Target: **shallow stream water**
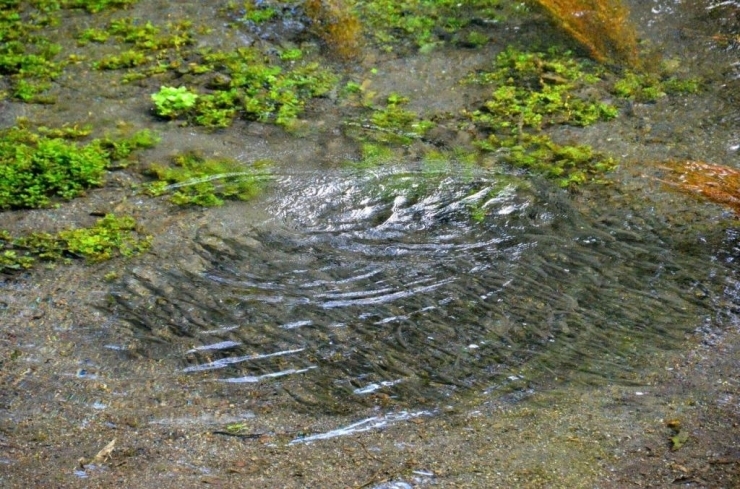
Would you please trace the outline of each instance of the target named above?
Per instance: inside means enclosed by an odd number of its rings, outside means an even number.
[[[266,157],[275,160],[274,178],[262,198],[197,214],[192,242],[171,229],[156,238],[166,252],[124,264],[118,281],[84,299],[105,317],[103,328],[69,326],[85,340],[71,348],[73,356],[86,359],[76,374],[66,372],[43,395],[56,399],[72,375],[78,383],[88,381],[96,368],[123,384],[108,397],[124,397],[138,389],[160,402],[183,385],[183,398],[167,401],[183,407],[182,417],[145,415],[148,424],[215,426],[217,415],[198,404],[203,396],[235,403],[257,400],[236,418],[218,418],[218,423],[259,419],[257,407],[278,406],[284,411],[300,413],[303,430],[290,420],[274,426],[292,425],[287,441],[291,446],[385,428],[394,423],[457,413],[472,399],[513,404],[553,385],[576,398],[594,386],[642,386],[641,377],[653,375],[643,368],[654,354],[684,348],[686,335],[737,328],[740,285],[737,280],[737,234],[732,216],[720,208],[671,191],[660,183],[660,161],[693,158],[738,167],[737,40],[720,46],[710,37],[717,19],[711,2],[652,1],[630,2],[645,42],[681,64],[681,69],[706,78],[706,90],[697,95],[632,106],[618,120],[586,129],[559,129],[554,136],[592,144],[616,156],[622,164],[610,185],[569,192],[552,183],[497,165],[476,168],[460,161],[394,161],[372,169],[326,158],[324,142],[311,134],[302,141],[254,123],[211,135],[169,127],[158,156],[174,149],[216,150],[248,161]],[[464,97],[451,89],[464,74],[458,67],[475,68],[490,55],[450,51],[377,62],[380,88],[412,94],[420,107],[437,80],[449,91],[434,100],[448,111]],[[97,393],[83,396],[79,405],[102,412],[117,401],[97,402]],[[133,116],[139,107],[122,103],[109,118]],[[504,38],[516,38],[523,25],[496,27]],[[336,126],[329,110],[321,122]]]
[[[116,316],[132,325],[153,356],[173,360],[179,373],[205,380],[240,385],[246,393],[256,384],[271,385],[288,401],[309,412],[359,413],[385,399],[384,411],[436,409],[470,393],[526,392],[553,379],[582,383],[618,383],[654,350],[671,349],[695,329],[734,321],[735,297],[732,234],[697,222],[711,217],[650,181],[651,177],[622,170],[622,189],[604,188],[579,197],[543,182],[501,169],[472,168],[459,162],[390,162],[381,168],[327,167],[309,160],[297,165],[282,158],[268,194],[255,204],[232,204],[230,210],[199,230],[187,254],[171,256],[157,268],[134,267],[113,292]],[[718,99],[708,96],[684,102],[697,105],[679,112],[682,101],[634,108],[637,121],[627,120],[616,137],[612,126],[594,128],[582,135],[627,151],[631,158],[656,159],[662,151],[686,157],[700,148],[674,136],[689,130],[687,119],[706,113],[701,103],[716,104]],[[673,2],[654,2],[649,11],[635,10],[652,29],[653,42],[669,56],[677,55],[666,36],[681,22]],[[719,112],[717,128],[703,127],[690,136],[732,161],[732,125]],[[629,143],[630,124],[637,125],[638,145]],[[715,62],[726,62],[726,56],[712,52]],[[707,60],[692,60],[698,68],[706,69]],[[651,140],[656,131],[668,140]]]
[[[181,373],[203,379],[235,384],[271,383],[287,398],[310,411],[350,413],[385,398],[387,412],[403,408],[434,410],[471,391],[488,393],[525,391],[548,379],[572,378],[574,382],[618,382],[652,351],[676,347],[686,334],[710,323],[730,322],[734,305],[733,238],[699,221],[712,218],[661,188],[650,166],[642,176],[626,165],[622,189],[604,188],[581,197],[504,169],[476,169],[459,162],[391,162],[380,168],[327,167],[309,160],[281,165],[265,199],[229,211],[258,217],[219,220],[197,231],[195,258],[188,254],[184,264],[143,271],[134,269],[114,292],[116,313],[136,326],[146,340],[165,341],[156,353],[177,361]],[[653,162],[672,157],[700,158],[703,147],[726,162],[733,160],[732,108],[720,103],[713,129],[705,118],[699,131],[691,120],[717,108],[718,100],[709,95],[659,105],[635,107],[632,121],[591,129],[580,135],[624,151],[630,158]],[[649,27],[649,40],[668,57],[681,56],[683,47],[669,43],[686,16],[697,12],[673,2],[657,2],[634,10]],[[705,70],[707,61],[693,56],[682,63]],[[707,51],[713,63],[726,63],[725,54]]]
[[[237,230],[224,220],[198,231],[198,262],[189,257],[187,266],[146,273],[134,271],[115,294],[122,314],[153,340],[167,338],[167,347],[181,354],[182,373],[230,383],[274,382],[296,399],[319,409],[351,409],[351,404],[366,404],[369,393],[382,393],[409,406],[426,405],[474,389],[490,393],[506,387],[521,389],[539,376],[568,376],[574,371],[613,381],[645,350],[670,346],[717,313],[729,271],[714,260],[710,247],[686,246],[668,225],[646,208],[642,213],[586,215],[547,182],[524,184],[509,176],[462,168],[453,163],[431,171],[399,164],[375,171],[325,171],[278,177],[275,191],[262,204],[271,219]]]

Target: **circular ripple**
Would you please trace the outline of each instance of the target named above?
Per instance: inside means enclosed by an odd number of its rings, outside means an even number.
[[[204,265],[202,272],[186,266],[133,272],[115,292],[116,310],[146,338],[184,349],[182,371],[232,385],[273,382],[291,397],[309,405],[335,410],[384,398],[408,404],[432,402],[471,388],[494,389],[538,372],[556,375],[573,370],[617,380],[636,350],[668,344],[698,323],[707,310],[696,292],[707,275],[706,262],[676,249],[656,225],[641,218],[612,223],[590,222],[572,208],[565,195],[547,188],[539,190],[506,177],[477,172],[408,169],[371,173],[284,177],[279,192],[266,204],[274,219],[249,229],[224,234],[213,227],[202,228],[194,245]]]

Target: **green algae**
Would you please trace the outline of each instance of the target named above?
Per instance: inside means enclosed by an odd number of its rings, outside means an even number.
[[[490,95],[478,109],[462,111],[463,118],[446,116],[450,123],[465,127],[464,117],[468,119],[481,137],[473,143],[483,154],[477,159],[485,159],[485,153],[494,154],[499,161],[554,179],[561,186],[566,187],[591,182],[606,182],[604,175],[616,167],[616,161],[587,145],[564,144],[553,141],[546,131],[552,127],[566,125],[582,127],[611,120],[618,115],[618,107],[599,99],[608,95],[605,89],[607,73],[605,69],[593,63],[575,58],[570,52],[528,52],[509,48],[497,55],[493,70],[479,72],[467,78],[466,82],[493,87]],[[389,149],[393,156],[384,155],[381,146],[400,148],[416,141],[425,141],[428,133],[435,125],[434,121],[407,109],[408,98],[395,93],[388,96],[384,104],[373,104],[374,94],[368,92],[364,85],[351,81],[343,87],[346,100],[363,105],[366,116],[345,122],[346,132],[363,144],[359,165],[368,166],[404,157],[401,152]],[[427,144],[420,150],[424,154],[435,151]]]
[[[237,118],[275,124],[290,129],[297,127],[309,101],[326,96],[338,87],[339,78],[307,45],[256,43],[249,47],[221,50],[193,46],[208,28],[195,28],[189,19],[157,24],[132,17],[106,18],[76,33],[77,46],[101,45],[118,51],[91,61],[90,67],[111,72],[111,83],[141,81],[155,76],[160,89],[152,94],[153,113],[163,119],[215,129],[229,127]],[[558,125],[586,126],[616,118],[617,108],[601,99],[604,83],[611,75],[604,68],[556,51],[533,53],[509,48],[498,56],[491,71],[479,72],[468,80],[493,88],[479,108],[466,110],[462,117],[449,116],[452,124],[473,126],[481,137],[474,143],[481,153],[469,152],[472,161],[494,159],[553,179],[563,186],[605,181],[604,175],[615,167],[617,162],[587,145],[556,143],[546,131]],[[144,131],[130,138],[104,137],[85,144],[71,141],[89,136],[89,129],[69,126],[30,133],[21,128],[2,147],[0,209],[44,207],[82,195],[87,190],[101,185],[109,167],[123,167],[134,150],[152,146],[157,138]],[[410,0],[402,2],[345,2],[363,23],[363,31],[372,45],[386,51],[427,50],[448,42],[472,48],[486,44],[490,38],[479,27],[503,18],[501,1],[479,0],[463,4],[449,1]],[[7,82],[8,94],[18,100],[35,103],[55,102],[46,92],[78,55],[63,56],[62,48],[43,34],[45,28],[60,23],[59,9],[77,8],[93,13],[105,8],[127,8],[133,1],[4,2],[0,9],[0,73]],[[364,84],[350,81],[341,87],[344,98],[358,103],[344,114],[344,130],[361,144],[358,167],[370,167],[408,159],[408,146],[418,145],[414,158],[422,158],[424,168],[434,166],[436,141],[426,139],[437,118],[409,110],[407,97],[393,93],[377,104]],[[167,194],[172,202],[183,205],[218,206],[226,199],[248,199],[257,194],[264,180],[265,171],[253,171],[231,161],[181,156],[173,167],[153,166],[150,173],[160,180],[147,187],[151,195]],[[612,83],[612,94],[637,101],[652,101],[667,94],[696,92],[700,87],[699,80],[628,72]],[[302,9],[266,3],[245,2],[241,21],[254,24],[278,23]],[[471,219],[484,220],[485,209],[470,205]],[[435,181],[431,173],[424,171],[414,177]]]
[[[93,62],[92,67],[97,70],[128,70],[121,80],[125,83],[146,78],[175,69],[182,63],[183,48],[193,44],[195,34],[191,21],[170,22],[162,26],[148,22],[144,23],[134,18],[125,17],[110,21],[104,28],[89,28],[79,32],[77,36],[78,45],[83,46],[91,42],[119,46],[119,53],[107,55]]]
[[[39,2],[52,5],[57,4],[60,8],[75,9],[82,9],[90,13],[97,13],[107,9],[120,9],[127,8],[137,3],[140,0],[61,0],[57,1],[53,0],[47,0],[44,2]]]
[[[559,437],[555,437],[559,443],[560,446],[575,446],[579,447],[585,445],[589,445],[586,443],[584,443],[585,438],[574,443],[574,440],[571,433],[566,433]],[[589,460],[590,462],[592,457],[593,459],[594,468],[599,465],[599,460],[602,458],[596,452],[600,453],[597,449],[596,451],[592,450],[588,450],[584,448],[582,453],[586,453],[590,456]],[[499,425],[489,426],[481,426],[475,425],[476,429],[482,432],[489,432],[492,430],[499,432],[503,430]],[[562,479],[558,478],[558,474],[549,474],[548,480],[553,484],[558,483],[555,481],[560,481],[562,484]],[[475,467],[482,467],[484,468],[488,466],[485,463],[487,457],[481,457],[480,465]],[[558,412],[554,412],[550,415],[555,419],[560,420],[562,416],[560,415],[563,414]],[[548,446],[547,439],[538,440],[539,444],[538,446]],[[527,474],[532,474],[535,472],[531,472],[527,473],[523,473],[517,474],[517,476],[526,479]],[[367,155],[380,153],[383,151],[367,151]],[[383,158],[381,155],[380,159],[383,160],[388,161],[393,158]],[[530,423],[528,418],[523,424],[528,426]],[[508,457],[501,456],[502,460],[506,460],[511,459],[511,457],[507,458]],[[476,475],[471,475],[471,477],[481,477],[476,471]],[[488,450],[482,450],[479,452],[483,453],[483,452],[487,453],[491,452]],[[473,423],[477,422],[475,417],[471,417]],[[529,457],[530,458],[526,460],[530,460],[537,459],[537,457]],[[388,152],[392,151],[387,148],[383,147],[382,149],[386,150]],[[467,421],[471,421],[467,418],[464,423],[471,424]],[[348,474],[347,480],[353,480]],[[547,433],[552,430],[541,430]],[[166,82],[169,84],[172,84],[171,80]],[[495,474],[493,474],[493,480],[497,480],[495,478]],[[532,461],[532,465],[536,465],[536,463]],[[493,147],[500,150],[500,147]],[[426,432],[430,428],[425,428]],[[402,465],[402,460],[398,463]],[[290,465],[286,463],[286,468]],[[468,467],[473,467],[469,463]],[[528,431],[527,435],[531,434]],[[190,86],[189,81],[188,82],[188,86]],[[349,450],[352,448],[350,447],[347,449]],[[429,44],[433,46],[433,43]],[[615,395],[614,398],[618,398]],[[410,423],[409,426],[413,426]],[[595,441],[592,443],[596,443],[596,439]],[[550,445],[554,445],[552,442]],[[506,452],[503,449],[502,452]],[[455,473],[454,470],[453,468],[453,473]],[[293,472],[288,471],[292,474]],[[204,125],[209,125],[208,123]],[[537,470],[542,470],[541,468]],[[502,455],[498,454],[497,456]],[[490,457],[487,458],[490,460]],[[602,441],[604,440],[598,439]],[[578,458],[576,457],[574,460]],[[442,428],[439,429],[442,430]],[[256,455],[259,456],[259,454]],[[592,440],[587,440],[590,441]],[[445,448],[447,447],[442,447]]]

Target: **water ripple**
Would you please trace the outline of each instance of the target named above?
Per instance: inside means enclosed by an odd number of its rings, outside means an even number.
[[[232,383],[276,382],[293,399],[311,406],[341,406],[370,402],[379,393],[406,405],[446,399],[451,393],[475,387],[489,392],[526,381],[526,375],[578,372],[583,378],[620,379],[638,350],[670,346],[711,312],[711,294],[700,292],[724,287],[720,273],[707,269],[708,257],[687,250],[667,224],[632,210],[620,221],[586,217],[561,191],[522,183],[511,177],[481,172],[451,171],[432,177],[407,169],[378,170],[372,173],[326,172],[310,177],[283,177],[281,189],[265,203],[272,220],[225,236],[221,228],[207,226],[200,230],[196,250],[208,270],[199,274],[184,266],[131,274],[114,294],[116,311],[146,338],[186,343],[183,372]],[[202,346],[191,346],[203,336]]]

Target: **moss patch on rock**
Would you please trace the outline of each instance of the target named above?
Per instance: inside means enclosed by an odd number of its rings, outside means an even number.
[[[149,131],[141,131],[129,137],[96,139],[84,145],[59,136],[76,136],[79,132],[51,132],[51,137],[34,132],[21,125],[0,131],[0,210],[47,207],[57,199],[68,200],[82,195],[87,189],[101,185],[108,167],[115,161],[127,157],[136,149],[152,147],[158,139]]]
[[[466,113],[470,120],[488,137],[476,143],[482,150],[496,152],[506,162],[556,179],[562,187],[597,180],[617,165],[614,160],[585,145],[560,145],[551,140],[544,130],[555,125],[586,126],[617,117],[618,110],[615,106],[588,96],[588,87],[600,82],[604,73],[602,68],[589,62],[576,60],[569,52],[559,53],[555,50],[544,53],[525,52],[510,48],[497,55],[493,70],[476,74],[471,81],[492,86],[491,95],[479,109]]]
[[[13,237],[6,231],[0,230],[0,274],[10,274],[32,267],[41,261],[49,263],[77,258],[83,258],[89,261],[103,261],[119,255],[124,256],[132,256],[145,251],[150,247],[151,237],[140,232],[134,219],[126,216],[120,217],[108,214],[91,227],[67,229],[55,234],[37,232],[23,236]]]
[[[224,200],[248,200],[257,196],[270,178],[268,161],[259,161],[249,166],[227,158],[208,159],[195,152],[186,152],[173,158],[174,167],[156,164],[150,167],[149,173],[159,180],[146,186],[148,194],[154,196],[169,195],[171,202],[180,205],[192,205],[208,207],[223,205]]]

